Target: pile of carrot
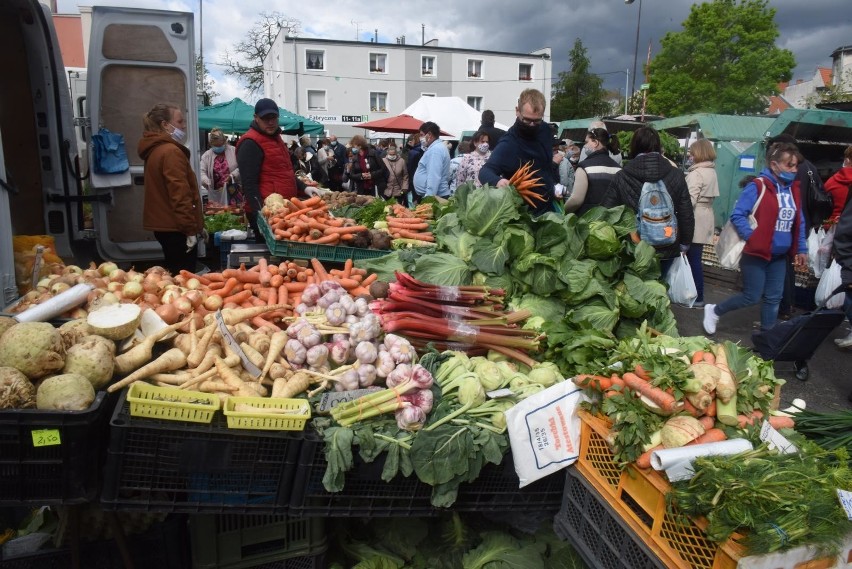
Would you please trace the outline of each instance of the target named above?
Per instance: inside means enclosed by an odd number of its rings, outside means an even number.
[[[285,208],[276,210],[267,220],[276,240],[286,240],[303,242],[315,244],[334,245],[351,240],[357,232],[368,230],[365,226],[356,224],[353,220],[345,218],[335,218],[330,215],[328,205],[321,197],[316,196],[303,200],[292,198],[285,200]]]
[[[398,238],[413,239],[430,242],[435,242],[434,234],[430,230],[430,221],[433,215],[431,206],[428,204],[422,204],[411,210],[399,204],[394,204],[386,216],[386,220],[388,227],[387,231],[394,238]]]
[[[543,202],[547,200],[544,197],[533,190],[538,187],[542,187],[541,178],[534,177],[538,171],[532,169],[533,162],[527,162],[516,171],[509,179],[509,183],[531,208],[537,207],[536,201]]]
[[[366,270],[354,266],[351,259],[346,260],[342,269],[327,270],[317,258],[311,259],[307,267],[292,261],[284,261],[276,265],[263,258],[254,266],[248,269],[243,265],[239,268],[199,275],[183,270],[175,282],[195,278],[201,283],[200,292],[206,296],[218,296],[222,298],[221,308],[234,308],[281,304],[294,307],[300,303],[302,293],[309,284],[335,281],[354,296],[369,294],[369,285],[378,278],[376,274],[368,275]],[[276,320],[293,315],[291,307],[253,318],[251,322],[257,327],[274,326]]]

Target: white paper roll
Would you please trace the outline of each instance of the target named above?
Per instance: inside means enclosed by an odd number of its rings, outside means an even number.
[[[691,464],[694,459],[702,456],[731,455],[753,449],[752,445],[747,439],[732,439],[729,440],[654,451],[651,456],[651,466],[656,470],[665,470],[670,481],[692,478]]]
[[[95,289],[93,285],[86,283],[80,283],[47,300],[24,311],[14,316],[14,319],[20,322],[43,322],[56,317],[71,309],[83,304],[86,300],[90,292]]]

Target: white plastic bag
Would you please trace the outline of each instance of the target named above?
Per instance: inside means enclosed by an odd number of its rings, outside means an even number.
[[[838,309],[842,308],[845,300],[845,293],[840,293],[830,297],[828,296],[842,284],[841,271],[841,266],[834,259],[828,269],[823,272],[818,284],[815,294],[815,302],[817,306],[824,306],[830,309]]]
[[[824,230],[821,226],[819,230],[812,228],[807,238],[808,256],[808,263],[809,267],[814,274],[816,278],[820,278],[825,266],[820,267],[819,262],[819,249],[822,237],[824,237]]]
[[[731,221],[728,221],[723,228],[716,243],[715,247],[720,266],[729,270],[738,270],[739,264],[745,244],[745,242],[739,235]]]
[[[691,308],[697,297],[697,291],[690,266],[685,254],[681,253],[679,257],[675,259],[667,275],[667,282],[669,286],[668,294],[671,301]]]
[[[820,228],[822,232],[820,242],[817,254],[817,261],[820,268],[820,274],[815,276],[819,277],[829,264],[831,257],[835,232],[835,227],[833,224],[829,229],[824,231]]]
[[[505,413],[515,469],[519,479],[521,488],[574,463],[579,458],[581,422],[576,413],[580,403],[587,400],[583,392],[570,379],[556,384],[519,402]]]

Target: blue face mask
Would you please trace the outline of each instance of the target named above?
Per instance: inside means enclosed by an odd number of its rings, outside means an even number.
[[[220,147],[212,147],[213,152],[216,154],[221,154],[225,152],[225,147],[224,145]]]
[[[783,181],[787,183],[792,183],[795,179],[797,175],[797,172],[792,172],[780,171],[778,174],[778,178]]]

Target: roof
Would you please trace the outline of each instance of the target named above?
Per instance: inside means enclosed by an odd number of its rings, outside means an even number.
[[[654,125],[658,130],[677,131],[672,133],[680,138],[684,138],[697,127],[701,130],[705,138],[716,141],[758,141],[763,139],[775,119],[771,117],[755,116],[723,115],[719,114],[699,113],[670,118],[657,121]]]
[[[795,137],[799,143],[830,143],[848,145],[852,137],[852,113],[833,110],[803,109],[788,109],[782,113],[767,131],[767,136],[772,137],[782,133],[788,133]]]
[[[782,96],[774,95],[769,98],[769,105],[767,113],[771,115],[776,115],[791,107],[791,106]]]
[[[303,42],[311,44],[320,44],[354,46],[365,47],[374,49],[378,47],[402,49],[412,49],[422,51],[439,51],[461,53],[476,53],[517,57],[539,58],[550,59],[550,54],[545,52],[551,48],[547,47],[541,48],[532,52],[513,52],[447,47],[435,45],[405,44],[382,42],[371,42],[318,38],[285,36],[285,41],[292,42]]]
[[[650,123],[657,124],[659,117],[655,115],[644,115],[644,121],[639,120],[640,115],[622,115],[615,117],[592,117],[581,119],[576,119],[561,121],[558,125],[558,138],[563,139],[570,139],[574,141],[583,141],[591,122],[596,121],[603,121],[607,128],[608,132],[613,134],[622,131],[634,131],[640,127]]]
[[[822,81],[825,86],[830,86],[832,83],[832,69],[827,67],[818,67],[818,72],[820,73]]]

